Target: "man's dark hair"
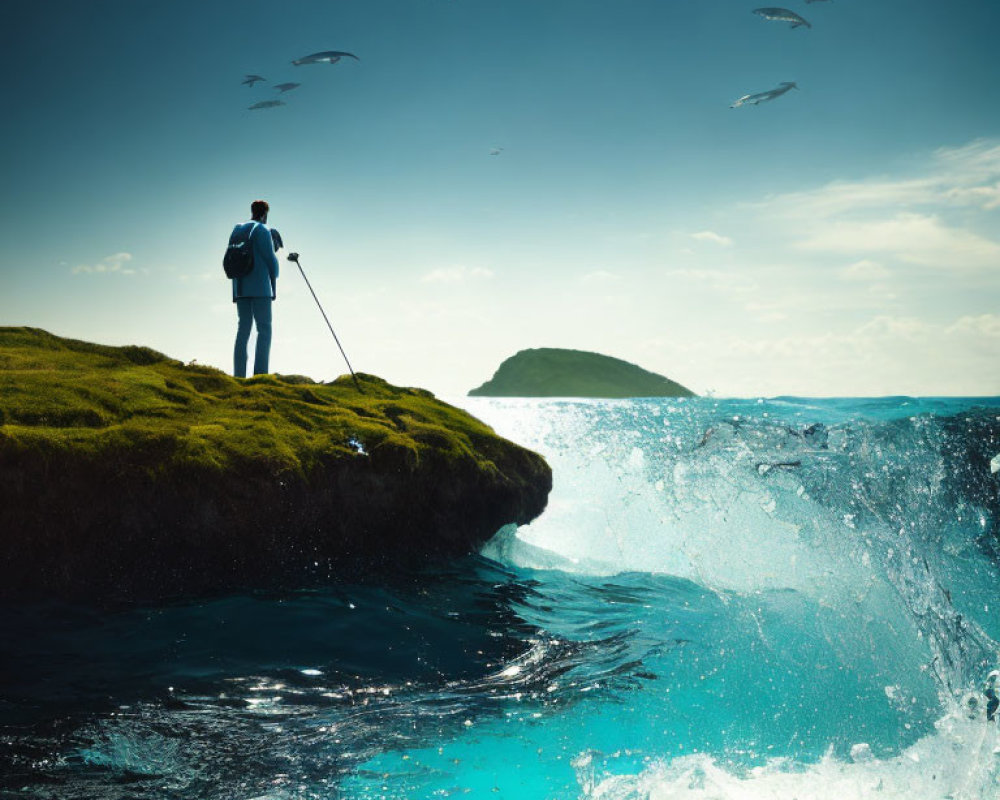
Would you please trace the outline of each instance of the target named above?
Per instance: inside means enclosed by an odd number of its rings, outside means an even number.
[[[250,207],[251,211],[251,217],[254,219],[259,219],[269,212],[269,204],[263,200],[256,200],[252,202]]]

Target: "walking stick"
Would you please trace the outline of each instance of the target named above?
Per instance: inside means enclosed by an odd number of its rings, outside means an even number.
[[[349,369],[355,385],[359,393],[365,394],[356,376],[333,328],[300,263],[298,253],[292,252],[287,255],[287,259],[295,263],[299,270],[323,317]]]

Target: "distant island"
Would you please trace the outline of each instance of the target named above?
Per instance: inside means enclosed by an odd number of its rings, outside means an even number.
[[[514,397],[573,397],[596,398],[661,397],[693,397],[695,393],[670,379],[620,359],[587,351],[553,348],[526,349],[505,360],[497,370],[492,379],[469,392],[469,396]]]

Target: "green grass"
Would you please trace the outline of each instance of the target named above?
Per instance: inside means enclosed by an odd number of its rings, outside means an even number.
[[[495,469],[490,457],[503,442],[485,425],[464,412],[439,401],[425,390],[395,387],[372,375],[357,375],[364,393],[359,393],[349,375],[324,385],[299,376],[268,375],[239,380],[211,367],[184,364],[143,346],[112,347],[58,337],[37,328],[0,328],[0,453],[27,450],[54,456],[71,452],[87,460],[114,458],[129,450],[133,462],[152,472],[194,466],[200,471],[228,471],[250,462],[267,464],[270,472],[306,475],[321,461],[362,458],[354,441],[370,456],[389,455],[403,467],[415,468],[429,448],[454,459],[472,459],[488,472]]]

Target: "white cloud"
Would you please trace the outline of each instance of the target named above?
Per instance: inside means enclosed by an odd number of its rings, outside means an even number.
[[[851,264],[841,270],[840,275],[845,280],[863,282],[871,282],[884,280],[890,276],[890,272],[881,263],[867,259],[862,259]]]
[[[967,230],[946,225],[937,216],[912,213],[901,213],[889,218],[862,221],[844,220],[831,220],[824,226],[813,231],[794,246],[802,250],[849,255],[884,254],[904,262],[945,269],[1000,267],[1000,243],[985,238]]]
[[[779,215],[802,225],[848,213],[856,213],[874,208],[896,208],[927,204],[937,199],[931,181],[924,179],[891,180],[885,179],[875,179],[867,181],[836,181],[814,189],[773,196],[751,206],[767,213]]]
[[[748,302],[744,307],[752,316],[755,322],[766,323],[782,322],[788,319],[788,315],[786,312],[786,303],[781,301],[774,302]]]
[[[619,282],[621,280],[621,276],[615,273],[603,270],[596,270],[583,275],[580,280],[585,284],[607,284]]]
[[[455,266],[446,268],[438,268],[421,276],[420,281],[427,283],[462,283],[470,280],[491,278],[495,275],[492,270],[480,267]]]
[[[939,148],[934,155],[934,160],[945,171],[954,176],[959,176],[967,183],[982,183],[996,178],[1000,173],[1000,142],[992,139],[978,139],[964,146]]]
[[[731,357],[761,366],[776,362],[782,363],[781,376],[768,376],[766,372],[759,372],[765,392],[836,396],[857,395],[994,395],[1000,392],[1000,376],[994,368],[995,354],[1000,348],[1000,315],[963,316],[951,322],[935,323],[913,317],[877,316],[846,332],[751,340],[739,339],[731,342]]]
[[[960,148],[942,148],[934,152],[918,176],[897,178],[883,177],[852,181],[836,181],[814,189],[774,196],[754,205],[802,219],[821,218],[878,208],[900,208],[938,205],[975,206],[983,210],[993,210],[1000,207],[1000,141],[979,140]]]
[[[124,275],[133,275],[137,271],[126,266],[133,258],[132,254],[125,252],[120,252],[106,257],[96,264],[91,265],[85,264],[80,264],[72,268],[71,272],[74,274],[105,274],[116,273]]]
[[[1000,316],[989,314],[984,314],[976,316],[966,316],[959,319],[945,330],[946,335],[968,335],[986,340],[992,340],[991,347],[1000,343]]]
[[[704,230],[689,235],[695,240],[714,243],[725,247],[729,247],[733,245],[733,239],[719,234],[710,230]]]
[[[836,181],[814,189],[773,196],[746,207],[760,215],[760,226],[778,224],[796,249],[819,254],[847,255],[862,261],[894,260],[948,271],[993,269],[1000,266],[1000,241],[983,231],[998,230],[997,212],[1000,208],[1000,142],[982,139],[960,148],[940,148],[919,169],[920,174],[852,181]]]
[[[1000,208],[1000,181],[990,186],[960,187],[954,187],[945,194],[948,200],[964,204],[979,206],[986,210],[994,210]]]
[[[717,269],[680,268],[667,271],[666,275],[695,283],[705,285],[721,294],[744,294],[758,291],[759,285],[755,282],[733,272]]]
[[[996,354],[1000,349],[1000,314],[965,315],[936,323],[910,316],[877,315],[839,331],[807,330],[783,326],[745,327],[738,332],[694,338],[672,337],[651,343],[649,361],[682,366],[689,387],[714,387],[729,396],[876,396],[899,395],[924,396],[995,396],[1000,394],[1000,375],[995,368]]]

